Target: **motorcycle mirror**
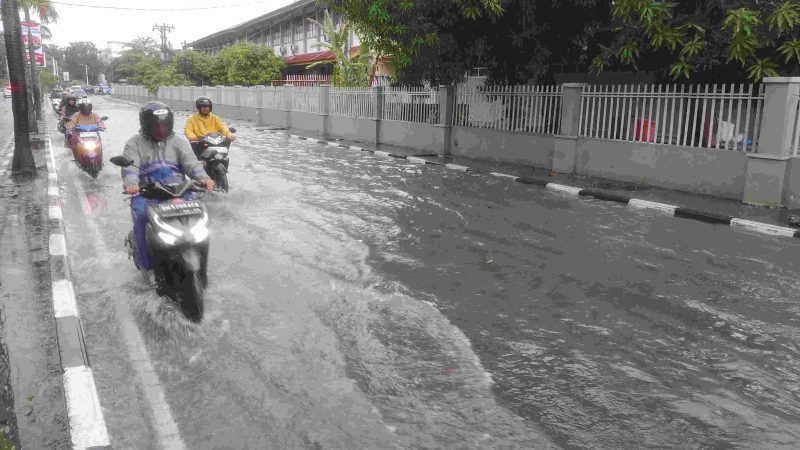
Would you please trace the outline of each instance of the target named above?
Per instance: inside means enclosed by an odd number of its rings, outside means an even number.
[[[126,157],[122,155],[121,155],[110,158],[110,162],[115,165],[121,167],[127,167],[133,165],[134,161],[130,158]]]
[[[108,117],[106,116],[102,116],[101,119],[103,121],[108,120]]]
[[[232,127],[228,129],[230,130],[229,131],[232,133],[236,133],[236,129]]]

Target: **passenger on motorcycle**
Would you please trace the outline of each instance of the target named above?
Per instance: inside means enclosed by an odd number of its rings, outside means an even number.
[[[87,98],[77,101],[79,111],[71,116],[69,121],[66,126],[67,134],[67,140],[71,145],[74,144],[73,139],[73,131],[77,125],[96,125],[100,131],[106,129],[105,125],[100,116],[96,113],[92,112],[92,102]]]
[[[80,111],[77,105],[77,98],[73,94],[67,93],[64,97],[59,110],[59,114],[62,120],[72,117],[76,113]]]
[[[179,183],[187,176],[203,182],[207,190],[214,189],[214,182],[206,174],[201,164],[194,158],[186,141],[175,136],[173,131],[174,117],[172,112],[165,103],[151,100],[139,112],[140,129],[138,134],[129,139],[125,145],[123,155],[131,159],[138,168],[130,167],[122,168],[123,185],[126,192],[134,196],[131,201],[131,210],[133,222],[133,230],[136,243],[137,266],[144,271],[151,284],[155,284],[155,276],[150,264],[150,259],[147,252],[146,227],[148,219],[146,209],[148,204],[155,204],[159,201],[137,196],[140,190],[139,182],[157,181],[164,184]],[[184,198],[190,198],[194,195],[189,191]]]
[[[207,97],[202,96],[196,100],[196,106],[197,112],[187,119],[184,129],[185,137],[193,144],[192,148],[198,160],[203,149],[195,144],[201,139],[209,134],[217,132],[223,135],[230,141],[235,141],[235,136],[224,124],[218,116],[212,113],[213,105],[211,100]]]

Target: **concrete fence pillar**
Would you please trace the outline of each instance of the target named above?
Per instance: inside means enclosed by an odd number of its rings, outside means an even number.
[[[778,206],[784,203],[786,192],[787,171],[793,151],[792,142],[795,124],[797,120],[797,109],[800,92],[800,77],[771,77],[763,79],[765,94],[757,149],[758,153],[748,153],[743,203],[770,206]]]
[[[446,86],[439,86],[438,91],[438,100],[439,118],[437,126],[443,127],[443,141],[442,154],[447,155],[451,155],[453,114],[454,112],[456,87],[451,84]]]
[[[374,86],[372,89],[372,93],[371,98],[374,115],[373,119],[375,124],[374,144],[377,146],[381,143],[380,134],[383,107],[384,87],[382,86]]]
[[[566,83],[562,85],[562,91],[560,131],[555,137],[554,149],[551,162],[551,167],[553,171],[564,173],[573,173],[576,167],[577,145],[579,130],[581,106],[581,96],[586,84],[582,83]]]
[[[283,86],[283,108],[285,112],[285,123],[287,129],[291,128],[292,124],[293,97],[293,86]]]
[[[320,126],[320,131],[322,139],[327,139],[330,131],[329,129],[330,125],[329,117],[330,111],[330,85],[321,85],[319,89],[319,104]]]

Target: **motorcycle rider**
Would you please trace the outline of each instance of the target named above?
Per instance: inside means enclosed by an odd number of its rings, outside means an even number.
[[[66,93],[63,97],[63,101],[62,102],[59,110],[59,114],[62,120],[70,117],[74,114],[79,111],[77,104],[77,100],[76,96],[70,93]]]
[[[67,140],[70,144],[74,144],[73,140],[74,130],[77,125],[93,125],[97,126],[99,130],[105,131],[106,127],[100,116],[96,113],[92,112],[92,103],[90,99],[85,98],[77,101],[78,108],[78,112],[72,115],[66,126],[67,132]]]
[[[155,275],[151,267],[147,247],[146,235],[147,213],[147,204],[157,204],[159,200],[149,199],[137,195],[140,191],[139,182],[156,181],[166,184],[182,182],[184,175],[203,182],[206,190],[214,189],[214,182],[208,176],[196,158],[191,158],[192,152],[185,141],[176,137],[173,130],[174,118],[173,113],[166,104],[156,101],[150,101],[140,109],[139,116],[140,129],[138,134],[130,138],[125,145],[123,155],[133,160],[138,169],[131,166],[122,168],[123,187],[128,194],[134,196],[131,201],[131,210],[136,249],[137,266],[144,272],[149,282],[155,286]],[[183,198],[192,198],[194,193],[190,192]]]
[[[198,145],[196,145],[198,141],[209,134],[217,132],[223,135],[230,141],[235,141],[235,136],[225,125],[219,117],[211,112],[213,108],[213,104],[210,98],[202,96],[196,99],[196,106],[197,112],[187,119],[184,129],[185,136],[192,144],[192,148],[198,160],[204,149]]]

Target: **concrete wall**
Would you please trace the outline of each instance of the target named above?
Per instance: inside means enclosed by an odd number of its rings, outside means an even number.
[[[373,119],[357,118],[353,117],[328,116],[328,134],[332,137],[342,139],[346,139],[361,142],[375,143],[376,131],[376,121]]]
[[[451,154],[458,156],[512,162],[528,166],[543,167],[550,167],[554,145],[554,137],[476,128],[464,127],[453,127],[452,136]]]
[[[429,124],[405,122],[390,120],[381,120],[379,124],[379,134],[380,142],[386,144],[406,147],[421,151],[436,152],[443,148],[445,136],[444,128]]]
[[[800,208],[800,157],[794,157],[790,159],[789,158],[783,196],[783,205],[789,208]]]
[[[580,138],[577,143],[575,172],[580,174],[667,188],[740,200],[744,191],[747,155],[738,151],[707,148],[692,148],[668,145],[659,145],[585,138]]]
[[[321,115],[316,113],[297,112],[293,111],[291,114],[291,127],[316,134],[321,134],[323,130],[323,120]]]

